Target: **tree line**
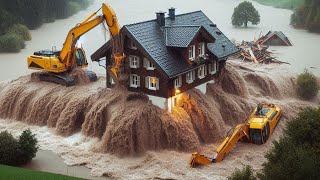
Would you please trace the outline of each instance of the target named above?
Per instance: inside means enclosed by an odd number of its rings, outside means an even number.
[[[52,22],[56,19],[61,19],[66,18],[85,8],[89,6],[91,0],[24,0],[0,0],[0,52],[16,52],[25,47],[24,41],[32,39],[28,30],[29,29],[34,29],[40,27],[43,23]]]
[[[305,0],[304,4],[295,10],[295,11],[291,18],[291,24],[296,27],[299,28],[303,28],[307,29],[312,32],[315,32],[320,33],[320,1],[318,0]]]

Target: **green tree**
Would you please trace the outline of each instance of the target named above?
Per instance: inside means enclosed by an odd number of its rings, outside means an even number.
[[[18,164],[25,164],[33,159],[36,155],[36,153],[38,149],[37,143],[38,143],[37,139],[35,138],[35,134],[31,134],[33,133],[28,129],[28,130],[23,131],[19,138],[18,157]]]
[[[21,49],[25,48],[25,42],[22,37],[22,36],[12,33],[9,33],[2,36],[0,36],[0,52],[19,52],[20,50]]]
[[[284,132],[283,138],[282,136],[279,141],[272,142],[274,143],[274,147],[266,154],[267,162],[263,164],[263,168],[262,173],[258,175],[260,179],[286,179],[290,180],[299,179],[319,179],[320,175],[320,108],[306,108],[301,111],[292,121],[288,123],[287,128]]]
[[[37,140],[32,132],[29,129],[24,131],[23,132],[20,136],[18,141],[10,134],[6,131],[0,133],[0,164],[11,165],[17,166],[25,164],[30,161],[36,156],[36,153],[38,149]]]
[[[297,79],[297,91],[298,95],[304,99],[308,100],[314,97],[318,94],[319,89],[319,85],[317,83],[316,77],[311,73],[306,70],[305,69],[304,73],[300,74]]]
[[[6,131],[0,133],[0,164],[13,165],[15,165],[16,161],[16,154],[18,146],[18,141],[10,134]]]
[[[234,9],[234,11],[232,17],[232,25],[235,26],[243,26],[243,24],[246,28],[248,26],[248,22],[250,22],[254,25],[256,25],[260,23],[260,15],[259,13],[252,4],[251,2],[245,1],[241,3]]]

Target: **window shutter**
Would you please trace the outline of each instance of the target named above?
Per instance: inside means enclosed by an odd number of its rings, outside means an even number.
[[[130,87],[134,86],[133,85],[133,82],[132,84],[133,80],[133,76],[131,74],[130,77]]]
[[[131,69],[132,67],[132,56],[130,54],[129,59],[129,65]]]
[[[140,66],[140,57],[137,57],[137,63],[136,67],[139,68]]]
[[[195,70],[193,70],[192,73],[192,80],[195,80]]]
[[[146,77],[145,78],[145,88],[149,89],[149,76],[148,76]]]
[[[204,72],[205,70],[204,74],[206,77],[207,73],[207,67],[208,66],[204,65],[204,69],[205,67]]]
[[[143,64],[144,64],[144,68],[147,68],[148,66],[148,61],[145,57],[143,60],[144,61]]]
[[[140,87],[140,76],[137,76],[137,87]]]
[[[156,89],[159,90],[159,78],[156,78]]]

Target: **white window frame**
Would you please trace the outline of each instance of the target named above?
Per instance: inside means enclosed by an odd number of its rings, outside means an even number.
[[[144,67],[148,70],[155,70],[155,67],[153,63],[151,62],[146,58],[144,58]]]
[[[188,84],[192,83],[195,79],[195,72],[196,71],[192,70],[186,73],[186,81]]]
[[[137,50],[137,48],[133,41],[130,40],[129,47],[130,49]]]
[[[189,55],[189,60],[193,61],[194,59],[195,61],[195,45],[191,45],[190,47],[189,45],[189,51],[188,49]]]
[[[135,69],[139,68],[140,64],[140,58],[138,56],[130,55],[129,58],[130,68],[134,68]]]
[[[139,76],[136,74],[130,74],[130,87],[135,88],[136,88],[140,87],[140,76]]]
[[[203,79],[207,74],[207,72],[206,67],[207,69],[206,65],[201,65],[200,67],[199,65],[198,72],[198,77],[199,79]]]
[[[198,54],[201,58],[202,57],[205,55],[205,43],[199,43],[198,46]]]
[[[209,64],[209,71],[211,75],[216,74],[218,68],[217,65],[218,64],[217,61],[213,61],[213,62]]]
[[[153,91],[159,90],[159,78],[155,77],[147,76],[145,79],[145,87],[150,90],[155,90]]]
[[[174,85],[175,89],[177,89],[181,87],[182,85],[182,76],[181,75],[177,77],[174,81]]]

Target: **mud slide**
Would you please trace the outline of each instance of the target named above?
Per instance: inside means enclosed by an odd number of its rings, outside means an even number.
[[[13,81],[0,84],[0,118],[7,119],[12,119],[30,124],[51,127],[58,135],[69,136],[80,131],[86,136],[99,138],[99,142],[90,148],[95,152],[110,153],[122,156],[140,154],[150,150],[172,149],[182,151],[189,151],[196,150],[201,144],[219,142],[226,134],[227,129],[245,119],[258,102],[275,102],[284,105],[284,109],[292,110],[285,116],[296,113],[296,108],[285,103],[291,101],[283,100],[294,96],[294,83],[286,77],[279,77],[272,79],[268,73],[248,69],[234,62],[232,65],[228,64],[219,83],[207,84],[207,94],[203,94],[196,88],[179,96],[178,105],[171,114],[153,105],[146,95],[128,92],[122,88],[117,88],[110,90],[104,89],[105,79],[101,78],[97,82],[91,83],[84,82],[79,85],[67,88],[56,84],[31,80],[29,76],[25,76]],[[300,103],[295,106],[300,107]]]
[[[294,116],[302,107],[315,106],[319,103],[319,99],[309,102],[302,101],[297,98],[294,91],[295,87],[294,80],[295,75],[290,73],[286,67],[275,65],[254,65],[237,61],[229,61],[223,74],[221,81],[207,84],[207,91],[205,95],[195,88],[179,96],[178,105],[171,114],[153,105],[145,94],[131,93],[121,88],[110,90],[105,90],[105,79],[100,77],[97,82],[69,87],[64,87],[50,83],[31,81],[29,75],[10,82],[0,83],[0,119],[13,119],[0,122],[0,130],[8,130],[17,134],[23,129],[30,127],[37,135],[42,149],[52,150],[64,158],[66,163],[70,165],[84,164],[92,170],[92,175],[119,178],[127,178],[131,177],[144,178],[181,178],[185,176],[197,178],[209,178],[210,172],[216,172],[215,177],[220,178],[229,174],[231,169],[250,163],[256,169],[260,169],[264,158],[264,154],[272,144],[271,141],[280,137],[285,126],[287,120]],[[231,127],[245,119],[258,102],[274,103],[282,107],[284,115],[267,145],[259,146],[248,144],[239,144],[223,162],[202,170],[194,171],[187,168],[186,163],[190,155],[190,151],[199,150],[203,152],[213,152]],[[117,158],[109,154],[120,156],[145,154],[137,158]],[[55,131],[56,136],[47,131]],[[147,173],[141,174],[142,169]],[[110,153],[104,155],[99,153]],[[37,125],[32,126],[24,124]]]
[[[146,95],[134,93],[130,93],[123,89],[119,88],[108,90],[104,89],[105,79],[101,78],[97,82],[86,84],[86,83],[71,87],[65,87],[51,83],[30,80],[29,75],[0,86],[0,117],[4,119],[12,119],[34,125],[47,126],[54,129],[57,134],[64,136],[69,136],[79,131],[90,137],[95,137],[100,138],[98,142],[90,148],[95,152],[110,153],[122,156],[140,154],[149,150],[172,149],[182,151],[186,151],[195,150],[200,144],[200,142],[212,142],[221,136],[224,131],[224,123],[218,111],[215,111],[218,118],[212,118],[216,116],[207,109],[215,106],[209,104],[205,113],[199,111],[196,116],[181,108],[174,113],[170,114],[163,110],[153,105]],[[205,120],[201,125],[196,123],[199,116],[206,117]],[[190,109],[199,108],[198,105],[188,108]],[[206,132],[202,131],[203,127],[207,127]]]

